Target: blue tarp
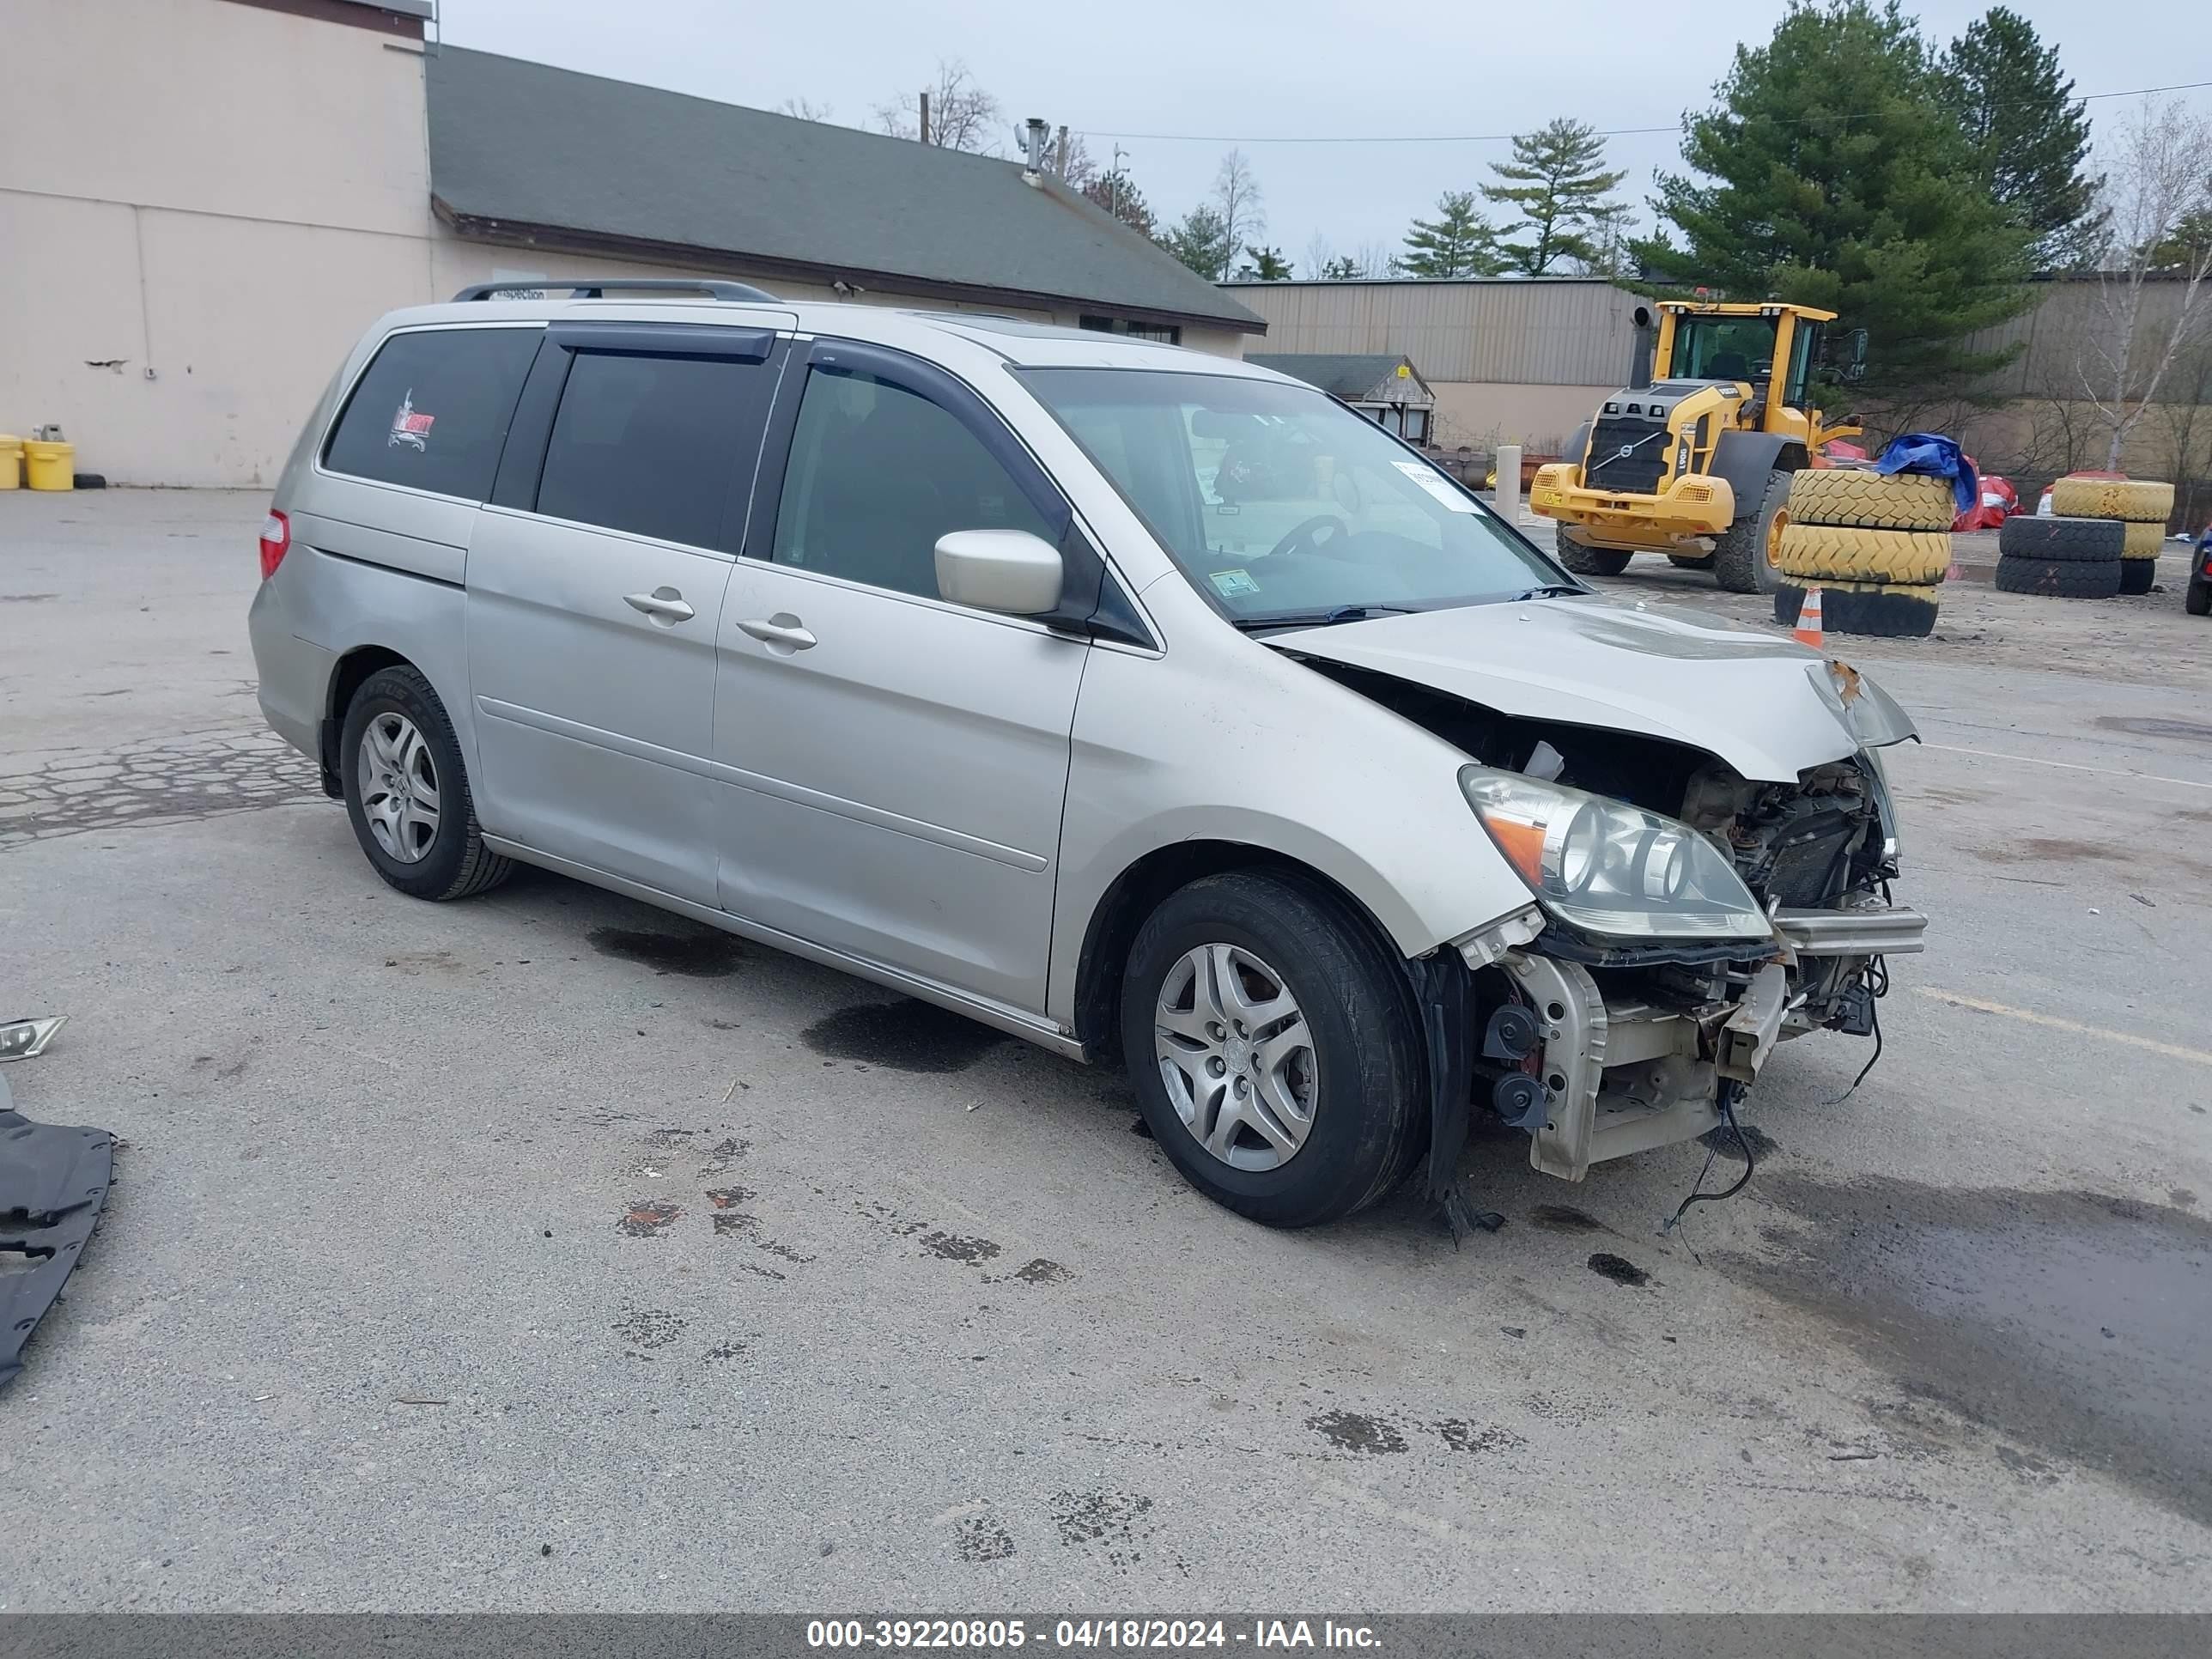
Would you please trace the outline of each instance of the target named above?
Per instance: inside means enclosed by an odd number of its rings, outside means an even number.
[[[1912,432],[1893,439],[1873,465],[1873,470],[1886,476],[1905,471],[1951,478],[1958,512],[1965,514],[1980,504],[1979,483],[1972,463],[1966,459],[1955,441],[1940,434]]]

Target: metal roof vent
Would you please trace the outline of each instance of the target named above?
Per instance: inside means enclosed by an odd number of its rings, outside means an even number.
[[[1023,178],[1024,182],[1033,186],[1042,187],[1048,129],[1048,123],[1041,118],[1029,118],[1025,123],[1024,158]]]

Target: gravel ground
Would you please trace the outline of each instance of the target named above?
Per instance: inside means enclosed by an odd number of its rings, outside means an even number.
[[[528,872],[483,901],[428,907],[382,888],[302,763],[258,728],[244,630],[258,496],[125,492],[0,501],[0,1005],[72,1016],[49,1054],[9,1072],[26,1111],[123,1135],[109,1213],[0,1407],[0,1488],[39,1498],[0,1560],[0,1609],[720,1609],[1323,1607],[1343,1609],[2212,1609],[2212,1460],[2199,1403],[2212,1352],[2212,1058],[2197,1012],[2211,1000],[2212,632],[2165,594],[2063,605],[1950,586],[1937,638],[1846,647],[1917,712],[1928,743],[1891,752],[1906,818],[1904,896],[1933,915],[1929,954],[1897,962],[1880,1066],[1844,1099],[1869,1045],[1819,1037],[1783,1049],[1751,1100],[1756,1178],[1669,1238],[1656,1231],[1707,1158],[1694,1145],[1603,1165],[1578,1187],[1535,1176],[1516,1134],[1478,1132],[1465,1172],[1509,1224],[1458,1249],[1413,1199],[1319,1233],[1270,1234],[1197,1199],[1138,1133],[1126,1085],[841,977],[568,881]],[[1644,560],[1613,586],[1625,601],[1759,610]]]

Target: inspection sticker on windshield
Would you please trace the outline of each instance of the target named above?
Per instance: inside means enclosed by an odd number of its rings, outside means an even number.
[[[1242,568],[1210,573],[1209,580],[1224,599],[1257,593],[1261,591],[1260,585]]]
[[[1474,503],[1435,469],[1423,463],[1401,460],[1394,463],[1397,469],[1414,482],[1417,485],[1452,511],[1473,514],[1478,510]]]

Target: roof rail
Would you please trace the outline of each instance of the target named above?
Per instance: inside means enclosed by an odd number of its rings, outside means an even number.
[[[622,292],[660,292],[700,294],[722,302],[774,302],[777,297],[751,284],[724,280],[673,278],[620,278],[534,279],[513,278],[465,286],[453,296],[454,302],[477,301],[520,291],[568,289],[570,298],[604,298],[609,290]]]

